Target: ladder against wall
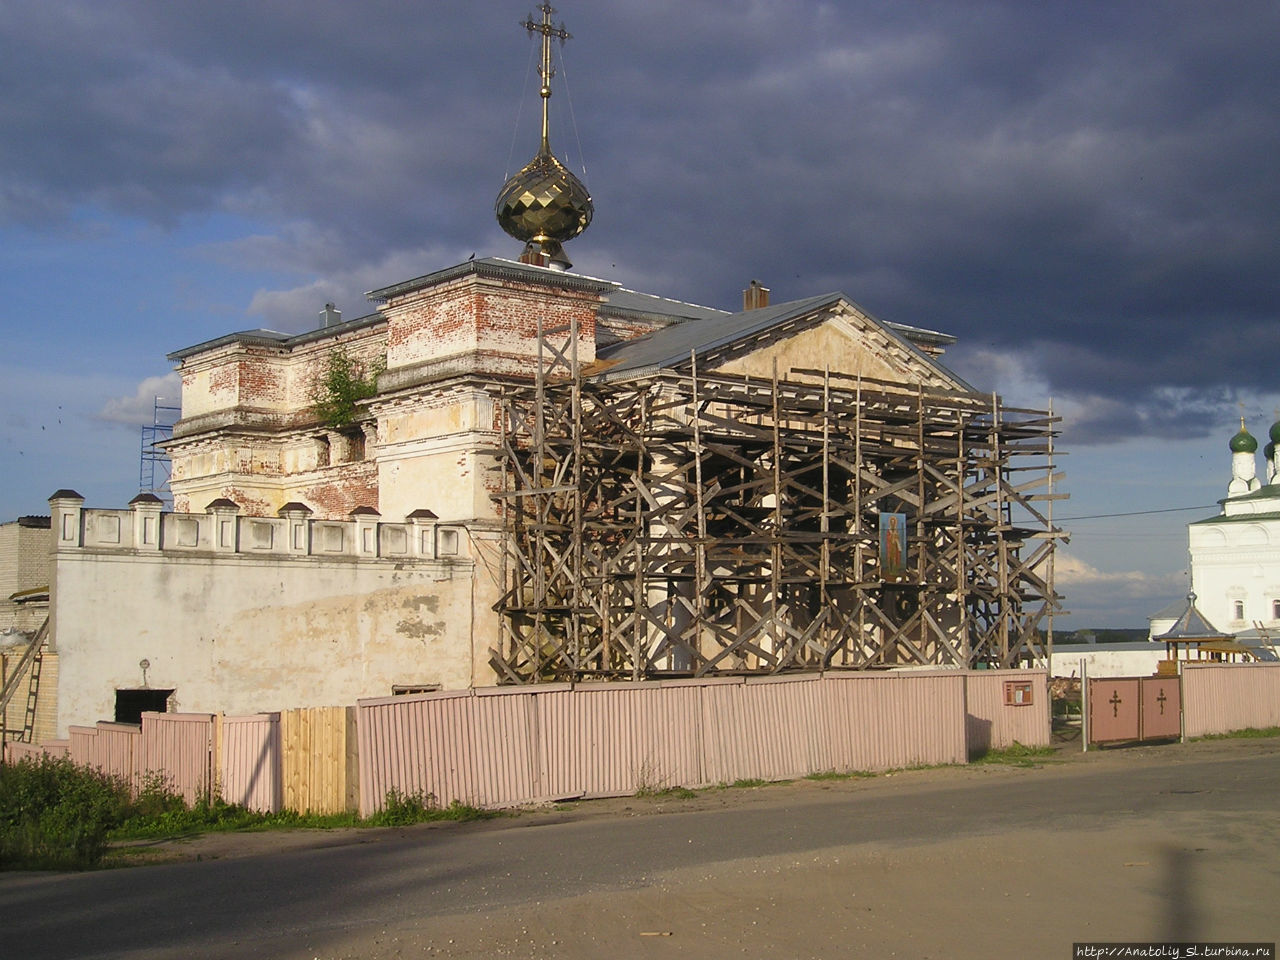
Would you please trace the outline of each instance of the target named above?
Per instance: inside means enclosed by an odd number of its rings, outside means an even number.
[[[0,718],[7,717],[8,705],[20,690],[26,690],[26,699],[22,727],[10,729],[6,726],[3,732],[3,739],[31,742],[33,737],[39,700],[40,682],[44,659],[43,650],[48,636],[49,620],[48,616],[19,655],[11,670],[5,678],[0,694]]]

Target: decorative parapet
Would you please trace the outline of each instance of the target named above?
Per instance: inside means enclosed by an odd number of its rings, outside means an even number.
[[[397,560],[466,560],[464,525],[441,523],[430,510],[416,510],[402,523],[382,521],[377,511],[368,507],[357,508],[348,520],[317,520],[308,506],[293,501],[281,508],[277,517],[240,516],[238,504],[224,498],[212,502],[205,513],[164,512],[158,499],[146,494],[135,498],[127,509],[85,509],[83,498],[73,491],[59,490],[50,500],[56,551],[89,550],[185,555],[205,553],[289,557],[309,557]]]

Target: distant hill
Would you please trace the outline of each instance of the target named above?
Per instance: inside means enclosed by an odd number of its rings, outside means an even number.
[[[1085,628],[1069,632],[1054,632],[1054,645],[1067,644],[1100,644],[1142,642],[1148,640],[1148,628]]]

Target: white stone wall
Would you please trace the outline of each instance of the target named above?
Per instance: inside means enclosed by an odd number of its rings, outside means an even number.
[[[56,642],[60,660],[58,730],[114,717],[115,690],[145,687],[175,690],[169,708],[180,711],[250,713],[292,707],[353,704],[358,698],[391,695],[393,686],[439,684],[448,690],[473,686],[473,564],[469,561],[420,561],[405,563],[312,557],[288,558],[234,554],[223,556],[77,551],[57,556]]]
[[[1069,644],[1056,646],[1052,657],[1051,677],[1077,677],[1081,676],[1080,665],[1082,660],[1086,662],[1088,676],[1092,678],[1153,676],[1156,672],[1158,662],[1167,657],[1164,643],[1135,643],[1131,644]]]
[[[1243,515],[1233,517],[1230,522],[1191,525],[1189,531],[1192,571],[1192,587],[1197,597],[1197,606],[1205,617],[1219,630],[1230,634],[1251,629],[1256,621],[1280,635],[1280,620],[1275,617],[1275,603],[1280,600],[1280,520]]]
[[[395,686],[462,688],[495,683],[488,652],[498,641],[498,619],[492,608],[499,587],[499,551],[491,533],[425,519],[404,523],[380,523],[373,515],[346,521],[317,520],[298,513],[279,518],[239,517],[233,508],[216,508],[205,514],[163,514],[156,503],[140,502],[128,510],[84,509],[81,500],[70,498],[51,502],[57,542],[52,595],[52,646],[59,656],[58,729],[113,718],[116,689],[174,689],[170,710],[249,713],[293,707],[354,704],[360,698],[391,695]]]

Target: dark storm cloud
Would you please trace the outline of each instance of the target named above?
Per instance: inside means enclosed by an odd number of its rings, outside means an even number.
[[[556,89],[552,146],[577,165],[580,139],[598,209],[591,231],[569,249],[579,268],[684,299],[731,307],[748,279],[761,278],[780,300],[840,288],[881,317],[953,331],[976,350],[1018,350],[1057,396],[1076,397],[1088,414],[1073,429],[1080,440],[1105,440],[1138,429],[1158,436],[1212,422],[1241,390],[1266,390],[1280,353],[1277,337],[1280,120],[1273,109],[1280,16],[1274,3],[795,3],[564,3],[559,13],[574,34]],[[370,270],[422,249],[515,253],[490,216],[499,182],[533,152],[537,80],[524,78],[531,46],[517,25],[529,6],[508,3],[292,2],[198,4],[45,2],[6,13],[0,62],[0,215],[31,224],[86,203],[165,224],[219,210],[244,215],[271,235],[229,249],[266,251],[301,268],[365,282]],[[509,165],[516,110],[523,116]]]

